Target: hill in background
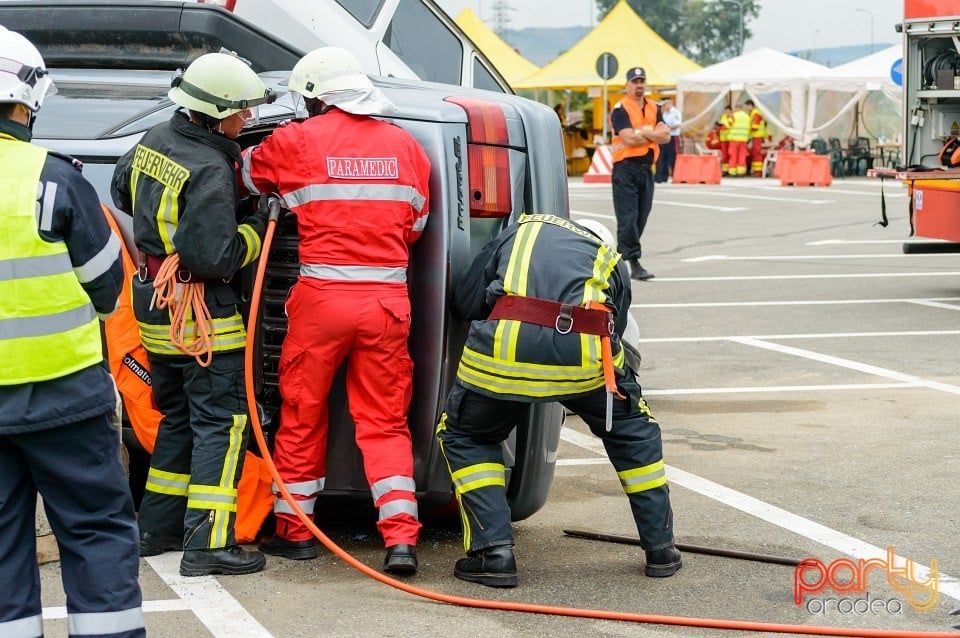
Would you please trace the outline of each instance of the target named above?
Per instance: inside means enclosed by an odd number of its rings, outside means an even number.
[[[502,36],[504,40],[524,57],[536,65],[541,67],[551,62],[572,47],[591,30],[586,27],[540,28],[530,28],[516,30],[506,30]],[[860,45],[792,51],[787,53],[830,67],[837,66],[891,46],[890,42],[871,45]],[[620,60],[621,65],[626,63]]]

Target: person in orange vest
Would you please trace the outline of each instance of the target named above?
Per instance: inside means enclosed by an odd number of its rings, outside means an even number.
[[[750,120],[745,103],[739,107],[732,115],[732,123],[729,130],[728,137],[729,161],[728,174],[732,176],[745,176],[747,172],[747,157],[750,128]]]
[[[617,249],[631,266],[631,278],[644,281],[655,276],[640,265],[641,249],[640,240],[652,207],[654,188],[653,168],[660,154],[660,145],[669,142],[671,130],[664,121],[660,107],[645,98],[645,70],[641,67],[633,67],[626,72],[626,96],[612,108],[610,119],[614,135],[612,180],[613,200],[617,224]]]
[[[745,104],[750,120],[750,133],[749,148],[750,170],[752,175],[758,177],[762,176],[762,172],[764,156],[763,142],[768,138],[768,133],[765,118],[753,101],[748,99]]]
[[[717,123],[721,155],[721,170],[723,174],[728,174],[730,161],[729,136],[730,129],[733,123],[733,113],[732,109],[729,105],[724,107],[723,113]]]

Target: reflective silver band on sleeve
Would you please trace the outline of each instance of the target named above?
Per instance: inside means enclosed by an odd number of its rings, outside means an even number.
[[[74,271],[80,283],[86,283],[94,280],[108,271],[114,263],[116,263],[120,255],[121,246],[119,238],[115,234],[111,233],[108,241],[104,247],[92,258],[82,265],[74,268]]]
[[[241,171],[240,172],[241,180],[243,184],[249,192],[251,194],[257,195],[261,194],[254,184],[251,173],[251,162],[250,160],[254,147],[250,147],[242,153]]]

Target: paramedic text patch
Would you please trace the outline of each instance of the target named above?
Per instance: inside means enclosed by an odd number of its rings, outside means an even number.
[[[361,158],[339,157],[327,157],[327,169],[329,177],[335,179],[398,179],[398,163],[397,158]]]

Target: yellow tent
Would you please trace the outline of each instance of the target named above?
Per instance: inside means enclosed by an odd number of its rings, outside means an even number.
[[[562,89],[583,90],[603,86],[604,81],[597,73],[597,58],[607,51],[616,57],[618,64],[618,73],[608,81],[608,85],[624,84],[624,74],[627,69],[636,66],[643,66],[646,72],[647,85],[654,88],[675,86],[677,76],[698,70],[700,66],[684,56],[666,42],[641,19],[625,0],[620,0],[594,29],[564,54],[542,68],[536,73],[510,85],[515,89]]]
[[[465,8],[455,20],[457,24],[467,35],[484,55],[489,59],[504,78],[512,87],[515,82],[536,72],[538,67],[519,54],[487,26],[483,22],[470,8]]]

